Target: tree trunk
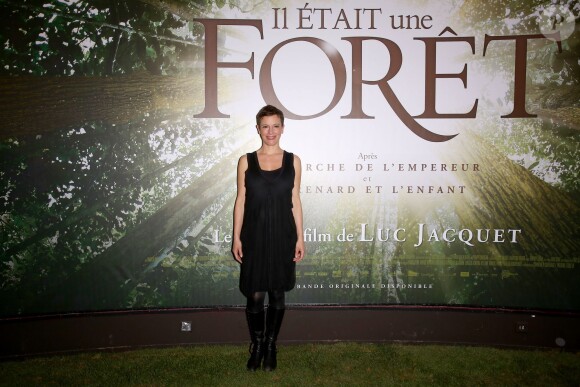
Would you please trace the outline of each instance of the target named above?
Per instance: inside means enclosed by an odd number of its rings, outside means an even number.
[[[457,194],[444,200],[453,202],[450,209],[454,212],[453,216],[458,218],[460,227],[472,229],[521,229],[521,234],[518,238],[518,243],[487,243],[468,248],[471,254],[485,254],[498,257],[505,256],[541,256],[545,258],[558,257],[566,258],[577,257],[580,250],[580,240],[577,233],[580,226],[580,204],[569,195],[543,181],[499,152],[485,140],[470,132],[464,132],[449,144],[449,148],[441,150],[441,160],[452,159],[454,163],[479,164],[479,172],[455,172],[457,180],[466,187],[464,194]],[[419,221],[424,224],[426,217],[434,217],[441,202],[435,199],[420,203],[403,201],[399,206],[404,217],[402,227],[411,227]],[[432,254],[425,243],[419,250],[406,243],[404,255],[412,255],[418,252],[425,254]],[[445,226],[444,222],[440,218],[439,223]]]
[[[467,131],[459,141],[461,162],[478,162],[481,166],[481,173],[465,173],[466,186],[471,188],[472,194],[466,195],[457,204],[457,212],[466,224],[472,224],[480,226],[503,223],[500,228],[522,228],[522,233],[520,247],[524,255],[538,255],[546,257],[576,257],[580,251],[580,240],[577,233],[580,226],[580,206],[572,197],[543,181],[524,168],[516,164],[498,152],[484,140]]]

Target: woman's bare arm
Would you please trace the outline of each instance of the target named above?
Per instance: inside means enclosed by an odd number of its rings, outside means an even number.
[[[301,261],[305,255],[305,246],[303,234],[303,215],[300,194],[301,172],[301,162],[298,156],[294,155],[294,163],[295,175],[294,186],[292,192],[292,200],[293,208],[292,210],[296,226],[296,230],[298,238],[296,244],[294,261],[297,262]]]
[[[243,254],[242,245],[240,237],[243,221],[246,190],[245,185],[245,173],[248,167],[247,156],[245,155],[238,160],[237,175],[237,194],[234,207],[233,228],[233,235],[232,252],[236,261],[240,263],[242,262]]]

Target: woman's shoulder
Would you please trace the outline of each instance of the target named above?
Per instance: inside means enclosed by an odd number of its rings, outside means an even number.
[[[241,155],[238,161],[238,168],[243,170],[247,169],[248,165],[248,154]]]

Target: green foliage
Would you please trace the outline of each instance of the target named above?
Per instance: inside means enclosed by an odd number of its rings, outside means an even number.
[[[505,35],[539,34],[540,30],[539,22],[541,13],[546,7],[550,6],[550,2],[538,0],[518,1],[501,0],[489,1],[468,0],[462,3],[457,12],[457,17],[463,36],[475,35],[477,39],[487,34],[492,36]],[[555,86],[580,83],[580,65],[577,60],[580,55],[580,30],[576,27],[574,33],[562,42],[562,53],[558,52],[556,44],[552,41],[545,39],[533,39],[528,42],[528,75],[533,83],[545,85]],[[502,43],[494,42],[489,45],[486,56],[495,58],[489,66],[490,73],[501,71],[512,74],[513,69],[513,59],[514,47],[513,43]],[[578,20],[578,2],[574,0],[569,0],[561,3],[573,12]]]
[[[106,1],[50,2],[35,0],[29,0],[24,2],[0,1],[3,22],[0,31],[0,43],[4,48],[0,53],[0,74],[19,75],[25,74],[40,75],[113,75],[145,70],[152,74],[172,74],[185,71],[183,58],[196,58],[201,49],[196,42],[199,32],[184,34],[180,31],[187,31],[188,21],[140,1]]]

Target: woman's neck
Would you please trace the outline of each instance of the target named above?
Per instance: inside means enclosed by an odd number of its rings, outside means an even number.
[[[259,152],[266,155],[272,155],[277,154],[283,152],[282,148],[279,145],[273,146],[262,145],[260,149],[258,149],[258,153]]]

